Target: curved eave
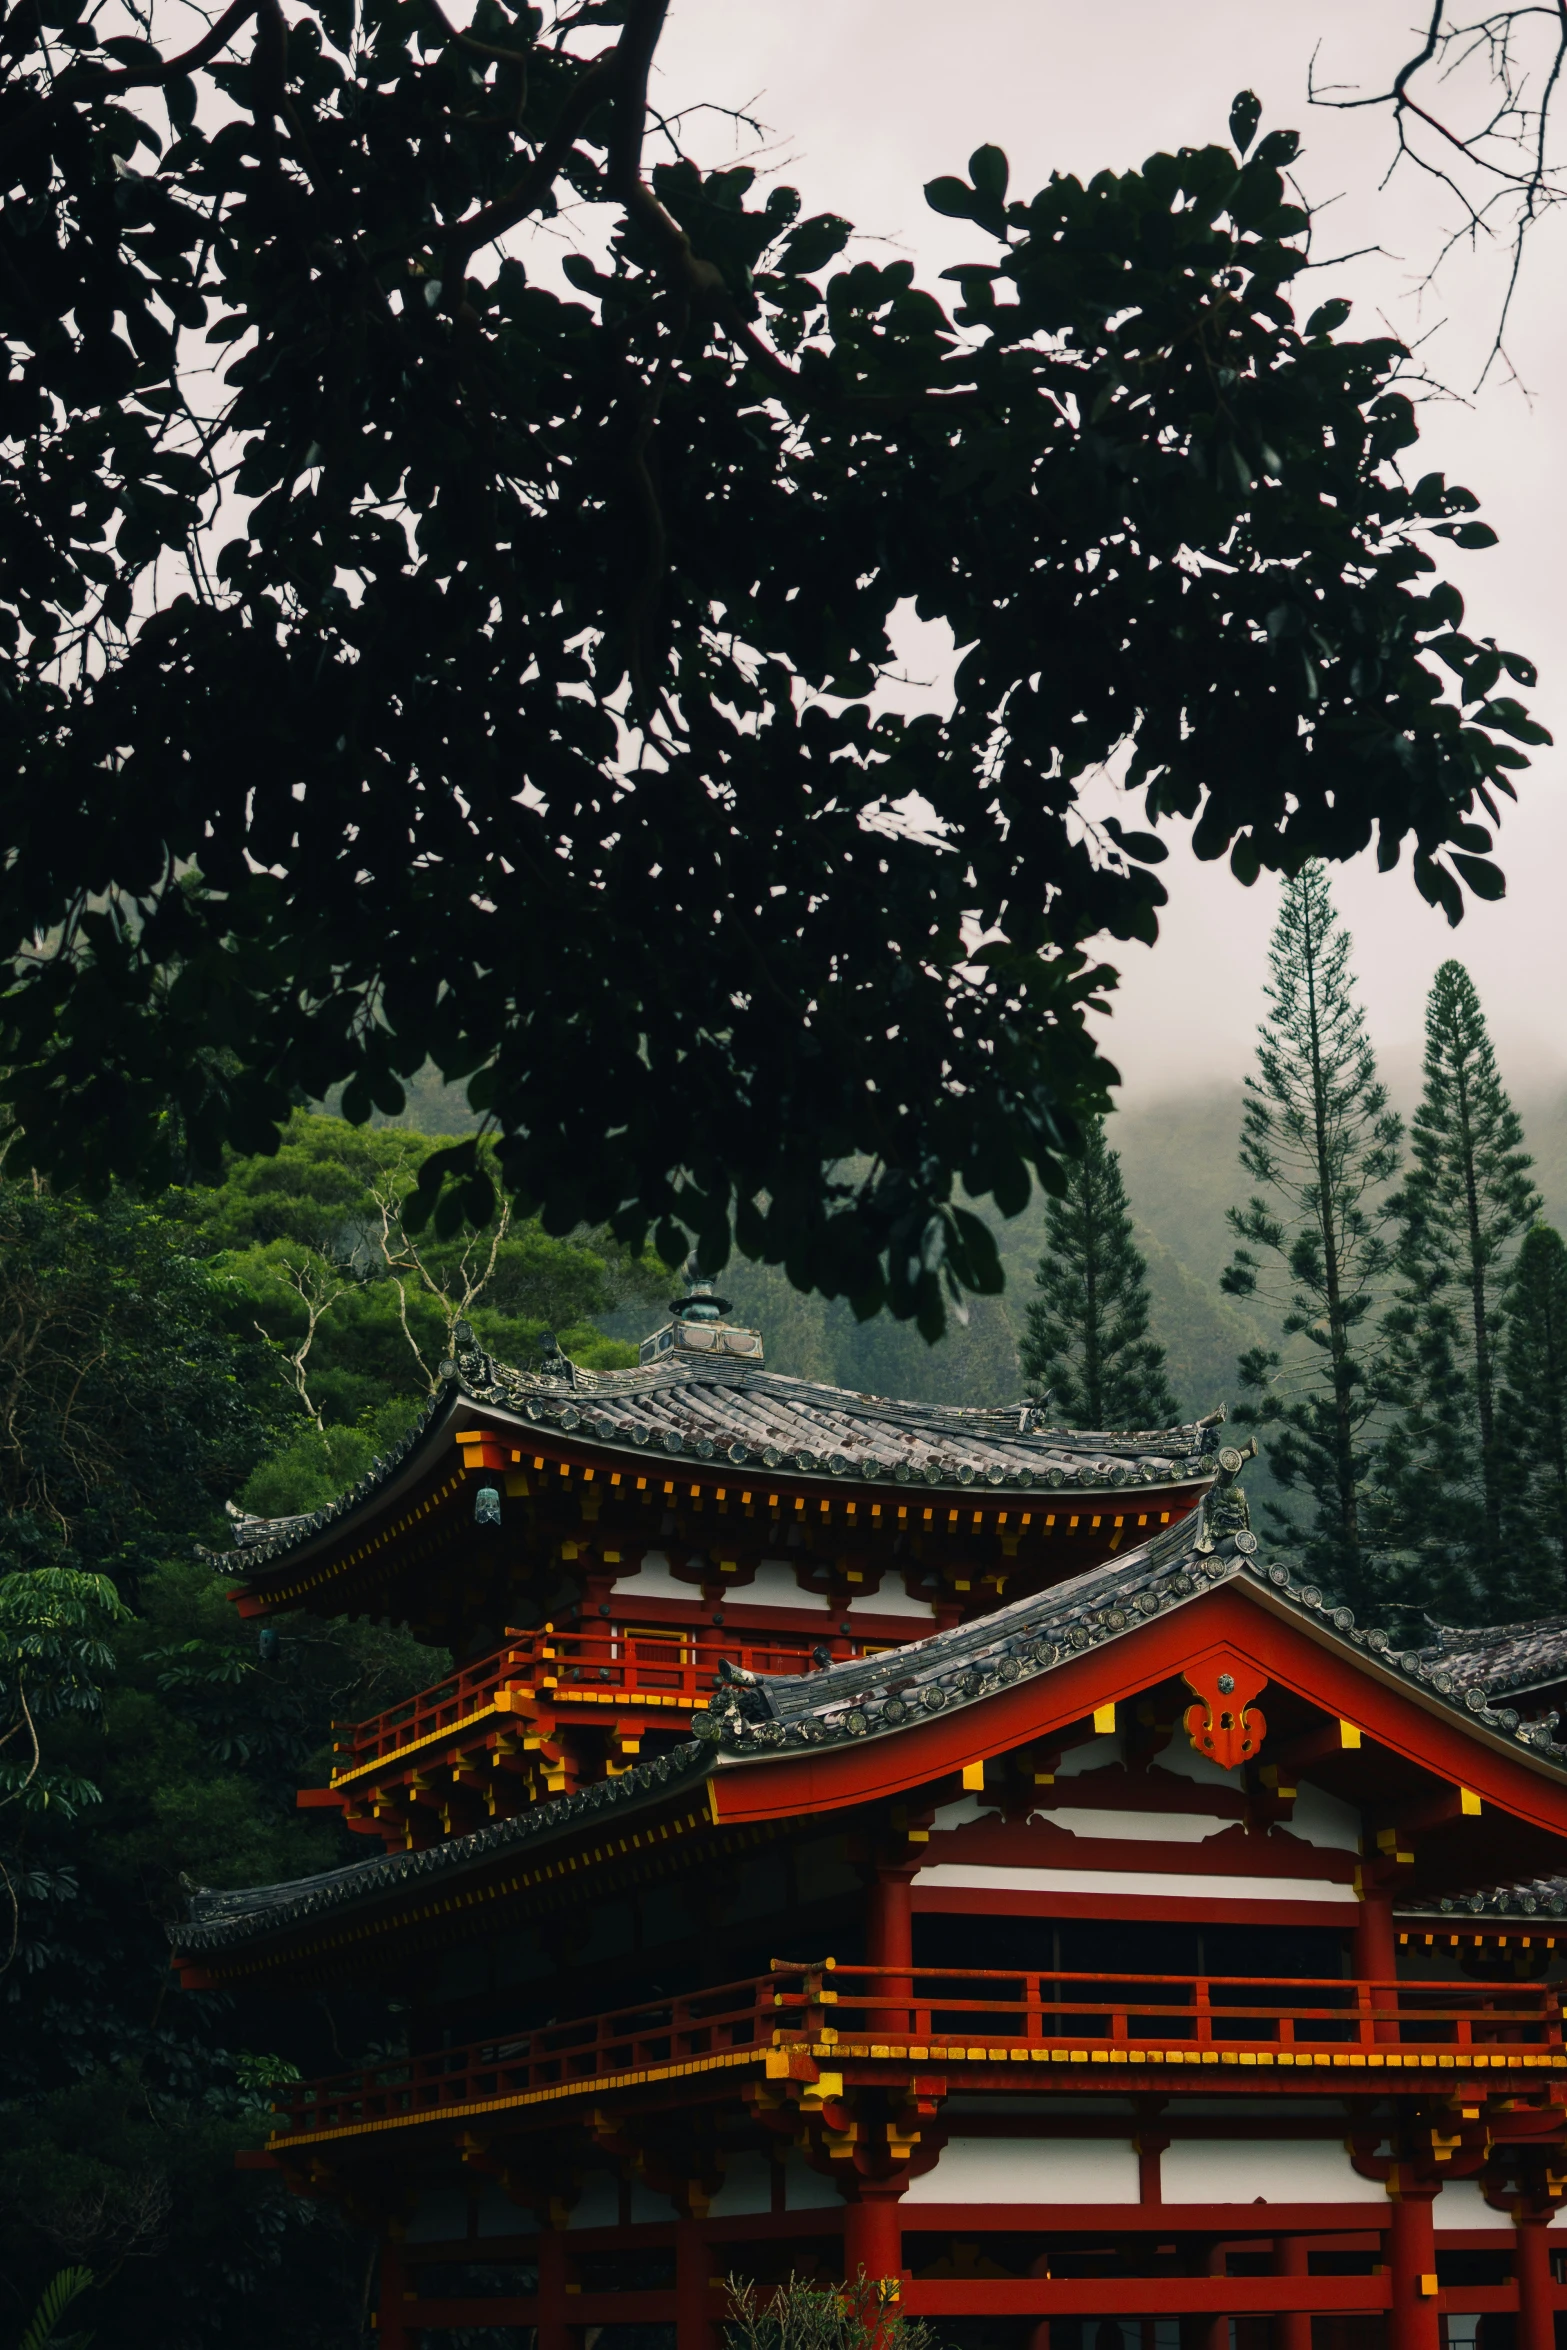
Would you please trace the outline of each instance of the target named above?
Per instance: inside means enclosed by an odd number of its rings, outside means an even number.
[[[616,1778],[542,1804],[512,1820],[419,1853],[360,1862],[300,1884],[197,1897],[197,1916],[174,1937],[187,1962],[243,1944],[261,1952],[331,1929],[331,1920],[350,1911],[400,1912],[421,1879],[447,1886],[529,1851],[623,1820],[636,1805],[657,1805],[713,1778],[713,1817],[728,1821],[723,1786],[752,1778],[751,1766],[776,1765],[776,1787],[753,1816],[801,1815],[929,1777],[935,1747],[975,1738],[967,1718],[989,1707],[1003,1736],[1012,1700],[1060,1676],[1054,1711],[1075,1720],[1119,1679],[1140,1686],[1147,1641],[1171,1615],[1231,1594],[1305,1638],[1296,1655],[1322,1651],[1328,1670],[1295,1675],[1311,1702],[1357,1716],[1371,1685],[1397,1701],[1387,1710],[1396,1734],[1373,1730],[1440,1773],[1456,1762],[1501,1808],[1567,1839],[1567,1747],[1461,1690],[1437,1686],[1419,1652],[1394,1652],[1384,1632],[1364,1630],[1281,1563],[1263,1564],[1248,1532],[1214,1543],[1191,1521],[1065,1583],[899,1650],[764,1684],[776,1713],[766,1720],[702,1716],[705,1737]],[[1181,1670],[1193,1648],[1166,1640],[1153,1677]],[[1440,1726],[1436,1742],[1406,1734],[1415,1716]],[[866,1775],[852,1759],[880,1747],[886,1760]],[[1488,1773],[1475,1772],[1476,1746],[1493,1759]],[[816,1774],[835,1754],[852,1767]],[[1124,1659],[1104,1655],[1126,1643]]]
[[[296,1603],[308,1589],[346,1570],[354,1545],[377,1534],[450,1453],[457,1430],[485,1430],[528,1462],[538,1458],[588,1467],[606,1478],[675,1478],[707,1489],[749,1478],[792,1497],[856,1493],[990,1508],[1035,1506],[1126,1515],[1161,1508],[1187,1516],[1212,1486],[1217,1472],[1136,1481],[1078,1473],[1050,1459],[1050,1449],[1042,1440],[1017,1439],[1017,1445],[1033,1444],[1042,1465],[1004,1479],[956,1470],[949,1477],[884,1468],[872,1475],[863,1464],[808,1470],[760,1457],[736,1462],[713,1447],[672,1452],[654,1444],[624,1443],[540,1424],[519,1411],[476,1399],[458,1383],[449,1381],[382,1478],[368,1479],[273,1542],[259,1539],[225,1554],[207,1553],[216,1568],[240,1582],[240,1611]]]
[[[616,1777],[544,1803],[490,1828],[417,1852],[379,1857],[291,1883],[226,1893],[195,1892],[195,1916],[169,1929],[175,1964],[187,1969],[211,1964],[221,1973],[224,1954],[243,1952],[247,1965],[260,1969],[332,1934],[336,1922],[350,1916],[373,1927],[381,1919],[402,1922],[425,1888],[449,1907],[472,1880],[492,1877],[499,1868],[568,1846],[611,1820],[619,1836],[643,1815],[656,1815],[699,1795],[713,1768],[712,1752],[692,1743]]]
[[[839,1664],[815,1678],[822,1695],[798,1721],[747,1722],[709,1712],[701,1726],[728,1765],[773,1760],[897,1735],[959,1704],[971,1704],[1090,1656],[1205,1594],[1233,1584],[1266,1613],[1290,1625],[1340,1663],[1492,1753],[1560,1787],[1567,1786],[1567,1749],[1541,1727],[1481,1701],[1479,1691],[1439,1684],[1416,1651],[1395,1651],[1385,1631],[1354,1627],[1353,1616],[1280,1563],[1263,1563],[1249,1532],[1201,1550],[1192,1520],[1165,1530],[1136,1551],[894,1655]],[[896,1720],[867,1693],[872,1676],[900,1681]],[[941,1701],[927,1710],[926,1690],[941,1691]]]

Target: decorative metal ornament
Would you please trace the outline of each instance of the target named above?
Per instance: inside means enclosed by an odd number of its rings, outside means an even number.
[[[1264,1740],[1267,1723],[1252,1701],[1268,1684],[1266,1674],[1248,1660],[1221,1652],[1187,1668],[1182,1676],[1198,1701],[1186,1710],[1182,1721],[1195,1751],[1230,1771],[1253,1759]]]

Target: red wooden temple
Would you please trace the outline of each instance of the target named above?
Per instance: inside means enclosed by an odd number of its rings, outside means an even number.
[[[1557,1983],[1567,1931],[1567,1758],[1543,1701],[1567,1676],[1567,1623],[1501,1627],[1401,1653],[1258,1544],[1218,1420],[1156,1432],[1071,1433],[1035,1404],[972,1411],[888,1402],[768,1373],[759,1338],[699,1288],[626,1372],[512,1371],[461,1342],[415,1436],[334,1507],[294,1521],[238,1521],[241,1612],[384,1613],[454,1653],[440,1687],[342,1734],[330,1783],[299,1800],[339,1810],[366,1857],[307,1882],[195,1895],[175,1952],[188,1984],[307,1993],[373,1986],[407,2009],[407,2051],[285,2093],[267,2155],[302,2192],[334,2197],[381,2236],[378,2332],[389,2350],[462,2341],[553,2350],[712,2350],[731,2278],[870,2277],[957,2350],[1426,2350],[1489,2343],[1552,2350],[1567,2299],[1553,2225],[1567,2187],[1567,2055]]]

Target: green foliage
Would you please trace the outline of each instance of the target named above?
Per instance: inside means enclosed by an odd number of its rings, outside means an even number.
[[[1567,1601],[1567,1248],[1555,1227],[1540,1222],[1527,1233],[1518,1252],[1505,1296],[1501,1360],[1502,1379],[1499,1438],[1504,1464],[1503,1519],[1511,1570],[1509,1592],[1517,1582],[1519,1602],[1531,1609],[1560,1610]]]
[[[885,2283],[870,2278],[863,2269],[843,2286],[817,2284],[793,2274],[770,2295],[762,2296],[746,2279],[732,2274],[726,2281],[728,2311],[724,2328],[725,2350],[936,2350],[938,2336],[925,2321],[903,2316]]]
[[[832,266],[848,229],[748,171],[640,161],[663,0],[575,12],[553,23],[495,5],[487,55],[391,0],[300,7],[251,62],[266,0],[237,0],[194,62],[173,60],[130,14],[82,21],[64,0],[66,33],[24,14],[4,64],[8,153],[0,323],[14,354],[0,465],[8,528],[0,953],[17,959],[0,1032],[4,1087],[38,1164],[60,1179],[181,1170],[268,1148],[294,1101],[340,1084],[347,1118],[402,1114],[408,1080],[432,1061],[494,1128],[424,1160],[420,1210],[483,1228],[499,1182],[552,1233],[609,1223],[629,1247],[721,1265],[733,1243],[807,1287],[940,1330],[946,1297],[998,1286],[995,1243],[957,1193],[1012,1211],[1061,1172],[1111,1083],[1086,1019],[1113,979],[1092,942],[1155,936],[1157,835],[1079,821],[1077,784],[1119,757],[1149,825],[1177,816],[1242,879],[1376,846],[1450,914],[1500,888],[1489,828],[1540,730],[1512,694],[1531,666],[1472,637],[1426,542],[1485,543],[1470,493],[1403,470],[1417,431],[1394,342],[1338,340],[1325,310],[1298,328],[1288,300],[1308,226],[1280,176],[1298,143],[1237,102],[1234,138],[1020,196],[992,145],[929,196],[976,231],[947,309],[899,261]],[[909,599],[964,647],[949,717],[882,709],[891,613]],[[582,219],[563,300],[504,248],[520,223]],[[912,792],[932,810],[918,831],[883,821]]]
[[[261,2350],[284,2330],[323,2350],[352,2336],[362,2291],[362,2252],[345,2224],[232,2163],[265,2129],[263,2083],[296,2069],[320,2071],[398,2027],[377,2002],[345,2001],[280,2022],[257,2003],[171,1993],[166,1932],[185,1871],[218,1885],[294,1876],[357,1855],[338,1824],[294,1810],[295,1789],[325,1776],[333,1717],[357,1718],[440,1678],[450,1661],[387,1625],[292,1626],[266,1659],[193,1541],[220,1537],[222,1499],[247,1478],[279,1428],[288,1435],[273,1487],[353,1474],[363,1448],[388,1444],[418,1400],[408,1375],[363,1421],[319,1432],[297,1412],[252,1325],[251,1299],[206,1246],[201,1211],[242,1239],[239,1208],[217,1194],[91,1206],[15,1180],[0,1186],[0,1291],[11,1345],[0,1356],[13,1441],[0,1456],[0,1493],[9,1509],[0,1543],[0,2014],[7,2059],[0,2094],[0,2268],[22,2309],[44,2294],[64,2257],[92,2268],[104,2314],[96,2332],[132,2350],[196,2350],[216,2341]],[[255,1170],[234,1170],[237,1191],[258,1197]]]
[[[0,1403],[9,1439],[0,1453],[0,1567],[69,1564],[111,1574],[128,1597],[172,1540],[221,1526],[221,1507],[265,1448],[278,1399],[274,1377],[253,1331],[233,1326],[238,1295],[215,1268],[195,1261],[178,1226],[156,1206],[115,1195],[98,1205],[56,1197],[36,1182],[0,1179]]]
[[[1502,1083],[1477,994],[1465,967],[1451,959],[1439,968],[1428,1003],[1423,1097],[1411,1125],[1412,1162],[1399,1196],[1398,1300],[1388,1319],[1391,1387],[1398,1409],[1381,1458],[1385,1540],[1403,1558],[1402,1588],[1455,1621],[1493,1620],[1514,1610],[1513,1567],[1503,1537],[1506,1473],[1497,1415],[1499,1315],[1517,1247],[1540,1211],[1521,1124]]]
[[[1245,1396],[1236,1419],[1268,1431],[1268,1463],[1286,1493],[1304,1493],[1312,1507],[1304,1529],[1278,1506],[1268,1511],[1281,1537],[1295,1541],[1309,1570],[1358,1607],[1369,1597],[1373,1572],[1362,1501],[1372,1458],[1370,1430],[1382,1394],[1381,1341],[1376,1319],[1391,1270],[1388,1188],[1398,1170],[1401,1123],[1389,1107],[1349,968],[1351,940],[1333,905],[1326,875],[1315,862],[1286,884],[1270,952],[1269,1015],[1259,1030],[1258,1074],[1249,1078],[1239,1158],[1257,1190],[1227,1218],[1239,1244],[1220,1284],[1233,1297],[1264,1302],[1277,1319],[1283,1345],[1249,1348],[1238,1365]]]
[[[390,1451],[412,1426],[420,1406],[391,1400],[368,1409],[357,1422],[302,1425],[255,1469],[235,1499],[244,1510],[265,1517],[291,1516],[324,1507],[364,1476],[378,1457]]]
[[[612,1368],[635,1360],[634,1350],[602,1334],[596,1322],[624,1301],[667,1294],[668,1274],[658,1264],[633,1257],[607,1233],[553,1238],[534,1220],[515,1220],[506,1208],[484,1228],[443,1238],[407,1232],[403,1210],[425,1164],[450,1141],[400,1128],[356,1128],[340,1118],[296,1111],[272,1157],[230,1160],[221,1183],[183,1195],[191,1246],[234,1291],[237,1318],[262,1336],[316,1424],[264,1468],[246,1506],[305,1509],[341,1490],[406,1427],[414,1402],[434,1385],[458,1318],[471,1320],[482,1342],[509,1361],[530,1362],[548,1330],[589,1368]]]
[[[332,1820],[294,1810],[294,1790],[326,1776],[333,1718],[357,1719],[441,1678],[451,1661],[392,1626],[291,1623],[269,1659],[204,1562],[184,1558],[147,1573],[136,1614],[122,1613],[108,1637],[115,1668],[98,1710],[59,1710],[41,1729],[45,1766],[91,1777],[102,1799],[79,1815],[5,1813],[16,1826],[4,1856],[18,1899],[17,1958],[0,1986],[8,2051],[0,2173],[0,2268],[37,2290],[63,2250],[90,2263],[104,2281],[105,2331],[138,2350],[234,2341],[261,2350],[286,2326],[323,2346],[351,2339],[363,2253],[342,2221],[233,2166],[234,2152],[265,2135],[268,2083],[333,2067],[368,2043],[386,2044],[398,2027],[376,2001],[348,1998],[280,2012],[263,2002],[171,1992],[165,1924],[181,1903],[181,1877],[223,1886],[293,1877],[363,1853]]]
[[[1094,1429],[1166,1427],[1176,1421],[1177,1406],[1165,1376],[1163,1350],[1148,1339],[1149,1299],[1146,1262],[1136,1246],[1118,1157],[1097,1123],[1086,1131],[1083,1154],[1071,1165],[1064,1194],[1048,1204],[1045,1248],[1034,1277],[1039,1294],[1029,1305],[1020,1361],[1026,1378],[1051,1392],[1053,1408],[1070,1423]]]
[[[90,2269],[75,2267],[61,2270],[50,2281],[21,2337],[18,2350],[44,2350],[52,2343],[55,2350],[85,2350],[92,2337],[83,2333],[63,2338],[59,2332],[61,2321],[76,2300],[93,2286],[94,2278]]]
[[[117,1662],[109,1635],[130,1616],[109,1578],[73,1569],[42,1567],[0,1574],[0,1804],[16,1800],[32,1811],[52,1805],[69,1819],[82,1804],[100,1800],[97,1786],[68,1769],[44,1765],[39,1725],[60,1714],[97,1714],[102,1708],[102,1684]]]

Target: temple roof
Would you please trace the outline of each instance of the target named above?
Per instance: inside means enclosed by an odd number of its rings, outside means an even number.
[[[457,1325],[455,1356],[441,1365],[442,1381],[409,1436],[358,1483],[322,1509],[285,1518],[263,1519],[231,1511],[237,1553],[208,1553],[224,1571],[251,1573],[285,1556],[377,1497],[406,1474],[431,1439],[472,1409],[498,1409],[545,1430],[575,1436],[612,1456],[681,1458],[868,1483],[1072,1492],[1168,1486],[1212,1479],[1222,1409],[1201,1420],[1149,1431],[1073,1431],[1049,1424],[1045,1408],[1032,1401],[993,1407],[959,1407],[887,1399],[771,1372],[740,1354],[691,1349],[687,1332],[680,1346],[633,1368],[595,1373],[553,1352],[539,1370],[518,1370],[480,1349],[467,1324]],[[745,1335],[706,1325],[701,1335]]]
[[[1411,1685],[1429,1704],[1566,1772],[1567,1752],[1545,1725],[1525,1723],[1423,1651],[1397,1649],[1384,1630],[1358,1628],[1351,1613],[1282,1563],[1263,1563],[1234,1483],[1242,1458],[1221,1454],[1221,1485],[1197,1510],[1139,1547],[1070,1579],[922,1640],[816,1672],[731,1683],[727,1710],[717,1703],[700,1721],[700,1734],[668,1754],[476,1832],[414,1853],[374,1858],[289,1884],[222,1892],[194,1890],[187,1921],[171,1935],[180,1951],[192,1957],[250,1941],[427,1880],[446,1884],[524,1846],[532,1848],[752,1763],[896,1736],[931,1716],[960,1711],[1026,1681],[1040,1679],[1229,1583],[1265,1585],[1270,1604],[1306,1621],[1320,1641]]]
[[[1434,1626],[1438,1640],[1423,1653],[1462,1684],[1477,1686],[1497,1694],[1545,1688],[1567,1679],[1567,1613],[1489,1627]]]
[[[1541,1877],[1510,1885],[1478,1890],[1430,1902],[1400,1899],[1396,1905],[1399,1917],[1438,1920],[1444,1923],[1471,1918],[1495,1918],[1523,1921],[1536,1917],[1554,1918],[1567,1917],[1567,1877]]]

